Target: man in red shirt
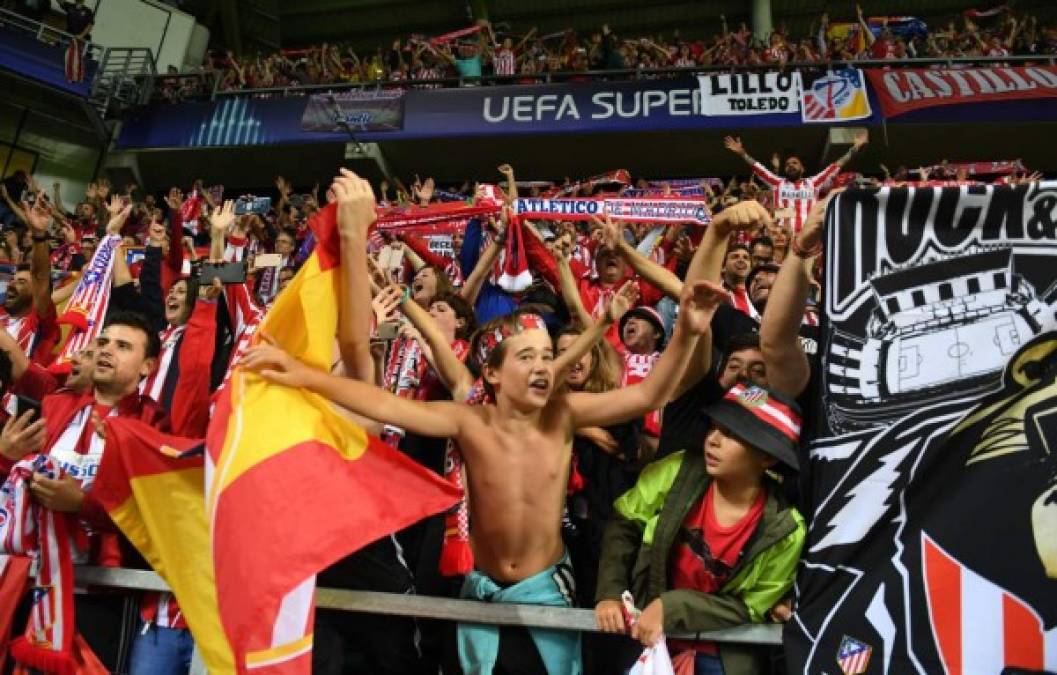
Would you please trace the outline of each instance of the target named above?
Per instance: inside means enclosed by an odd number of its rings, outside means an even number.
[[[724,142],[726,149],[740,156],[751,167],[754,174],[775,191],[776,218],[780,224],[790,227],[794,234],[801,230],[812,205],[818,200],[820,194],[840,171],[868,142],[868,132],[863,130],[856,134],[852,145],[846,153],[816,175],[805,177],[803,164],[799,157],[792,155],[786,158],[783,169],[785,176],[779,176],[749,155],[745,149],[739,138],[727,136]]]
[[[50,362],[53,350],[59,338],[55,307],[51,300],[50,277],[50,253],[48,244],[47,229],[52,217],[44,202],[39,198],[34,205],[25,204],[23,210],[25,219],[31,228],[33,241],[32,262],[28,265],[19,265],[13,279],[8,285],[4,302],[0,312],[0,324],[17,342],[20,348],[35,362],[46,365]]]

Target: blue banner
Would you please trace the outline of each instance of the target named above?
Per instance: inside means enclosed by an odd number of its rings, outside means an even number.
[[[786,127],[804,125],[800,111],[730,115],[704,114],[699,83],[695,78],[475,87],[432,90],[409,90],[403,98],[403,127],[382,131],[358,131],[350,125],[346,131],[307,131],[303,125],[309,97],[269,99],[246,96],[225,97],[215,102],[172,104],[156,104],[124,123],[117,147],[121,148],[227,147],[328,142],[405,140],[439,138],[606,132],[687,131]],[[1029,121],[1052,119],[1052,102],[1040,109],[1036,102],[1009,101],[945,107],[938,112],[926,111],[904,115],[897,121],[934,121],[934,117],[962,122]],[[828,124],[879,124],[881,119],[874,92],[860,89],[858,104],[818,118]]]

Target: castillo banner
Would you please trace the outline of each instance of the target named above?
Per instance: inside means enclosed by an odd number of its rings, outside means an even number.
[[[1025,67],[987,67],[956,69],[920,69],[870,70],[868,76],[884,116],[891,117],[923,108],[946,105],[1003,100],[1057,97],[1057,66],[1030,66]]]
[[[302,129],[306,131],[335,132],[344,130],[359,131],[392,131],[401,129],[403,122],[403,104],[404,94],[403,90],[380,89],[368,91],[358,91],[330,94],[317,94],[309,97],[302,118]]]
[[[1039,673],[1057,670],[1057,338],[1056,328],[1057,182],[1005,187],[856,190],[840,194],[828,208],[826,227],[826,287],[814,441],[808,449],[809,500],[813,513],[797,587],[797,614],[786,627],[785,642],[791,673],[899,674]]]

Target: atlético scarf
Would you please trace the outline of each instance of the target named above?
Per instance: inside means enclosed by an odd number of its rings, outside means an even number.
[[[630,173],[626,170],[622,169],[602,174],[565,186],[554,189],[544,195],[548,197],[563,197],[575,194],[585,188],[592,191],[602,186],[610,187],[614,191],[631,183]]]
[[[531,286],[533,279],[529,266],[527,253],[524,246],[524,238],[521,218],[512,215],[508,220],[505,247],[500,273],[497,280],[497,286],[510,293],[522,292]]]
[[[391,343],[390,349],[383,376],[383,387],[397,396],[410,399],[415,398],[416,390],[420,383],[419,364],[423,357],[420,345],[415,338],[398,338]],[[386,425],[380,438],[395,449],[403,438],[405,434],[403,429]]]
[[[58,319],[58,323],[70,325],[71,329],[58,356],[49,368],[53,373],[68,373],[72,356],[93,342],[101,331],[107,312],[110,298],[114,261],[121,239],[120,235],[109,235],[100,242],[90,262],[84,271],[63,313]]]
[[[691,223],[706,226],[711,220],[711,215],[707,202],[700,198],[665,197],[627,199],[623,198],[520,198],[514,201],[515,211],[518,215],[535,220],[568,221],[589,221],[593,218],[609,216],[615,220],[628,222],[665,223]]]
[[[6,554],[24,556],[34,559],[38,570],[33,585],[29,620],[24,634],[11,643],[11,653],[16,662],[50,673],[71,674],[75,667],[72,651],[75,630],[73,596],[73,571],[68,520],[66,515],[40,506],[32,499],[29,488],[33,474],[38,473],[54,480],[64,475],[51,458],[37,453],[16,463],[0,491],[0,507],[8,515],[0,524],[0,545]]]

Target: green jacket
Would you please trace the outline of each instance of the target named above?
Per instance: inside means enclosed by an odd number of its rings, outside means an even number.
[[[748,541],[732,571],[732,575],[719,593],[709,594],[687,589],[669,590],[670,554],[682,524],[690,510],[706,492],[710,479],[706,472],[702,453],[681,451],[649,465],[641,474],[636,485],[614,502],[615,513],[604,534],[596,595],[597,600],[618,599],[625,589],[630,590],[639,606],[644,607],[660,596],[664,609],[664,629],[667,634],[690,634],[764,620],[769,609],[782,599],[791,587],[805,538],[806,528],[802,516],[774,490],[769,490],[760,523]],[[759,651],[746,646],[723,644],[720,650],[727,675],[758,672],[757,657]]]

